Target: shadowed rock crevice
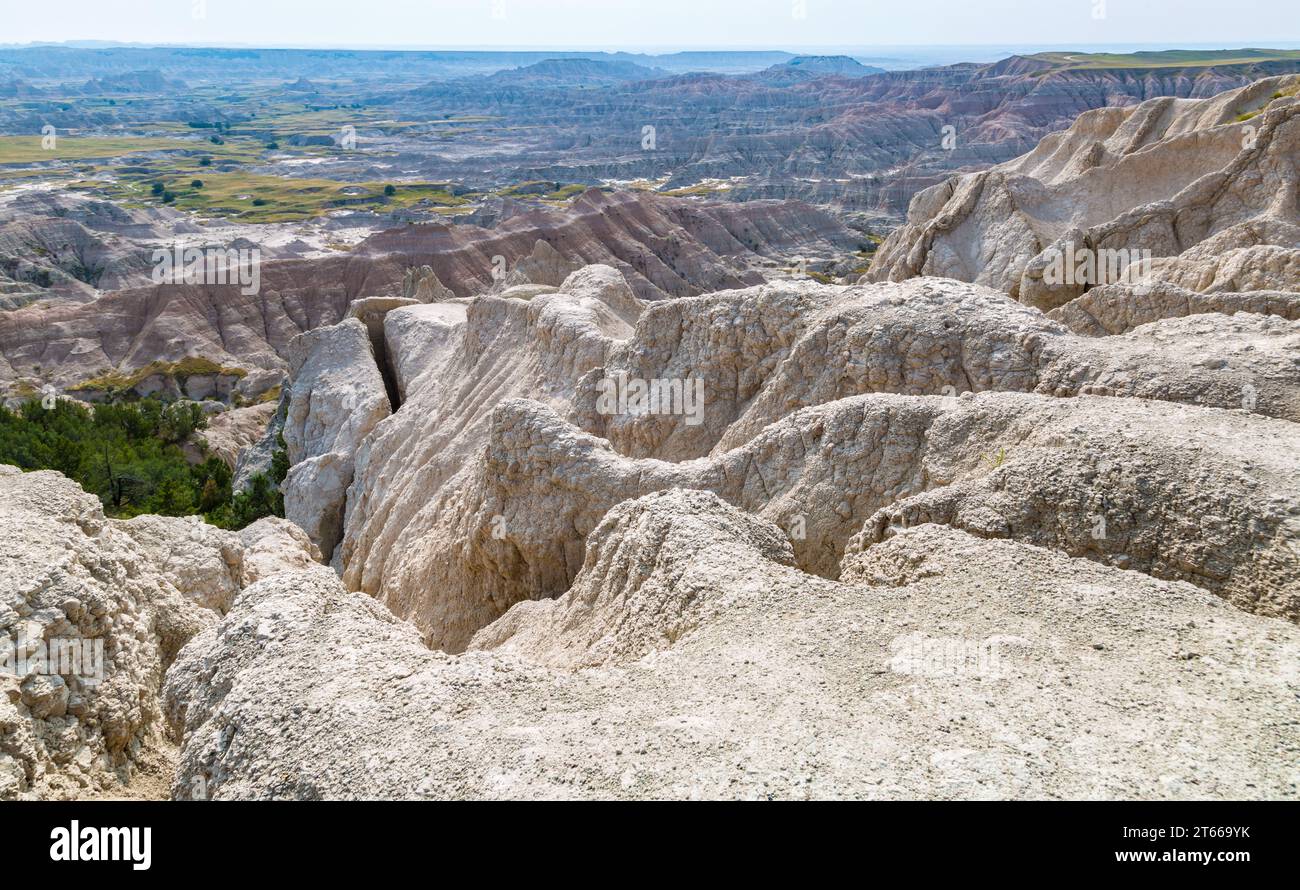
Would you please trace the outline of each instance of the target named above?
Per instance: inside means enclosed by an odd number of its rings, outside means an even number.
[[[346,317],[359,319],[365,326],[370,340],[371,352],[383,382],[392,413],[400,409],[402,397],[385,332],[385,320],[389,312],[397,308],[419,304],[418,300],[402,297],[367,297],[353,302],[349,308]]]

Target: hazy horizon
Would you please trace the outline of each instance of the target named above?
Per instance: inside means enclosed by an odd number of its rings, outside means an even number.
[[[415,4],[405,0],[369,0],[362,13],[348,0],[268,3],[250,0],[65,0],[54,17],[45,6],[26,5],[6,12],[6,46],[36,43],[119,43],[148,46],[216,46],[272,48],[505,51],[609,50],[630,52],[696,50],[883,48],[1029,45],[1070,47],[1095,46],[1284,47],[1300,40],[1291,0],[1241,0],[1224,16],[1222,3],[1204,0],[1074,0],[1050,5],[1022,0],[986,0],[976,6],[960,0],[912,0],[903,16],[884,0],[756,0],[703,3],[693,0],[464,0]]]
[[[1289,49],[1300,48],[1300,40],[1221,41],[1217,42],[1057,43],[911,43],[856,45],[805,45],[789,43],[744,45],[682,44],[663,46],[630,44],[482,45],[426,44],[350,44],[344,43],[298,44],[274,42],[152,42],[82,39],[0,43],[0,48],[11,49],[59,46],[87,49],[104,48],[146,48],[246,49],[363,52],[573,52],[660,55],[690,52],[785,52],[811,54],[840,54],[851,55],[884,50],[934,49],[973,49],[993,50],[1011,47],[1036,47],[1039,51],[1068,50],[1087,52],[1122,50],[1126,52],[1161,51],[1175,49],[1202,50]]]

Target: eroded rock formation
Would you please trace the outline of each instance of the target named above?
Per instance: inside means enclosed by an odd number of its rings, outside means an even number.
[[[568,268],[567,253],[536,245],[487,294],[454,296],[452,279],[412,264],[407,297],[367,297],[289,344],[283,434],[288,449],[287,522],[260,522],[238,537],[177,518],[108,523],[73,492],[35,498],[9,475],[3,508],[79,527],[71,552],[113,545],[140,563],[141,593],[116,608],[155,615],[129,686],[144,710],[130,732],[158,739],[160,714],[182,746],[170,794],[178,798],[770,797],[1105,798],[1292,797],[1300,634],[1300,325],[1287,232],[1294,226],[1293,78],[1219,97],[1099,111],[1003,171],[919,198],[911,228],[882,248],[881,282],[846,287],[802,279],[751,284],[647,302],[636,278],[609,264]],[[1146,278],[1045,297],[1034,282],[1039,253],[1069,235],[1166,233],[1172,246]],[[9,721],[38,739],[63,730],[57,683],[11,691]],[[46,755],[33,744],[5,751],[13,796],[39,794]],[[59,621],[41,597],[58,584],[16,585],[10,599]],[[1253,108],[1258,144],[1232,149],[1226,135]],[[971,259],[996,287],[916,273],[962,270]],[[997,202],[1036,196],[1043,221]],[[1084,184],[1134,184],[1128,191],[1080,192]]]
[[[1100,109],[1082,114],[1070,129],[1044,138],[1031,153],[983,172],[956,177],[915,195],[906,222],[880,247],[867,279],[897,281],[918,275],[937,275],[990,285],[1044,310],[1061,309],[1070,318],[1081,314],[1068,305],[1099,285],[1125,286],[1133,299],[1149,302],[1152,286],[1190,291],[1201,296],[1181,298],[1163,290],[1158,301],[1210,308],[1285,304],[1287,317],[1294,317],[1293,298],[1251,299],[1249,291],[1295,291],[1300,275],[1300,224],[1295,193],[1300,179],[1300,77],[1273,77],[1206,99],[1153,98],[1135,107]]]
[[[534,209],[486,229],[473,225],[435,224],[405,226],[375,234],[345,254],[311,260],[267,255],[259,265],[259,288],[254,294],[230,284],[146,284],[134,276],[88,302],[46,301],[4,312],[4,282],[0,279],[0,391],[39,391],[47,384],[63,390],[90,380],[130,375],[156,362],[173,364],[196,358],[243,371],[240,394],[253,400],[275,385],[289,363],[289,344],[299,334],[340,321],[354,302],[363,298],[404,296],[422,302],[443,302],[488,291],[496,284],[526,282],[558,285],[573,267],[601,262],[619,268],[641,299],[661,299],[762,282],[761,268],[783,256],[841,256],[856,250],[861,238],[828,213],[795,201],[716,205],[642,192],[607,193],[593,189],[564,209]]]
[[[993,290],[939,279],[856,287],[789,282],[639,307],[612,270],[589,266],[555,292],[523,299],[483,297],[462,306],[400,308],[389,313],[390,343],[408,344],[424,377],[401,371],[407,403],[360,444],[337,563],[347,586],[370,593],[419,627],[432,645],[454,651],[516,601],[557,596],[569,587],[583,562],[584,540],[608,509],[626,499],[673,487],[707,489],[788,529],[798,520],[805,536],[793,544],[800,568],[833,578],[846,542],[877,512],[934,489],[934,497],[955,496],[961,479],[982,479],[1013,455],[1018,483],[1050,485],[1053,467],[1078,466],[1077,496],[1043,489],[964,527],[991,536],[1016,537],[1165,577],[1192,580],[1252,609],[1296,618],[1295,581],[1261,567],[1285,521],[1296,482],[1286,458],[1261,479],[1272,458],[1244,473],[1245,452],[1213,447],[1213,435],[1231,436],[1271,456],[1291,446],[1300,412],[1300,324],[1249,312],[1166,319],[1105,340],[1080,335]],[[632,379],[679,381],[679,395],[700,394],[678,412],[610,411],[601,398],[606,382]],[[1149,490],[1128,490],[1136,481],[1101,475],[1088,493],[1098,465],[1127,465]],[[1122,451],[1128,428],[1142,429],[1150,467],[1139,472],[1140,455]],[[1222,524],[1190,527],[1182,519],[1185,509]],[[1024,515],[1068,503],[1070,517]],[[1206,503],[1182,502],[1194,490]],[[1108,535],[1090,531],[1108,521]]]
[[[352,483],[356,448],[377,423],[390,414],[391,406],[366,325],[356,318],[349,318],[337,325],[319,328],[299,336],[289,346],[292,381],[283,432],[291,469],[283,484],[286,516],[304,529],[328,561],[340,538],[347,490]]]
[[[98,500],[56,472],[22,473],[12,467],[0,467],[0,552],[4,553],[0,584],[0,800],[79,797],[169,782],[175,751],[163,724],[159,693],[164,674],[184,644],[199,630],[216,625],[241,588],[285,570],[302,571],[316,555],[302,532],[283,519],[263,519],[238,534],[221,531],[196,520],[150,516],[121,521],[106,519]]]

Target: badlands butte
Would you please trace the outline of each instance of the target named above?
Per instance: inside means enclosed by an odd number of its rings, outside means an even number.
[[[99,500],[54,471],[0,470],[0,638],[102,640],[106,670],[99,684],[52,672],[0,675],[0,799],[167,795],[175,799],[364,798],[1300,798],[1300,76],[1285,73],[1197,99],[1168,96],[1087,111],[1019,157],[924,188],[867,267],[801,277],[737,261],[744,239],[835,247],[842,236],[829,210],[789,204],[703,204],[660,196],[590,192],[567,215],[537,210],[487,228],[381,231],[345,257],[268,262],[257,297],[230,287],[146,286],[13,308],[0,322],[11,388],[43,365],[66,390],[107,363],[122,371],[198,357],[245,370],[171,379],[161,365],[131,384],[195,397],[280,395],[221,415],[230,460],[245,474],[283,444],[285,515],[228,532],[191,517],[108,518]],[[610,409],[613,388],[655,381],[670,410]],[[493,254],[519,257],[493,276]],[[1059,275],[1062,255],[1086,261]]]

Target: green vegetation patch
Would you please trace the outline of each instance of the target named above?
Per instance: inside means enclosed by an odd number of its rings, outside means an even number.
[[[186,151],[245,160],[248,151],[237,145],[215,145],[204,140],[163,137],[82,137],[57,134],[53,149],[42,148],[42,136],[0,136],[0,164],[27,164],[54,161],[108,159],[140,153]]]
[[[586,191],[588,186],[580,184],[567,184],[543,196],[549,200],[567,200],[580,194]]]
[[[201,408],[191,401],[166,405],[150,398],[133,403],[100,405],[92,409],[68,400],[59,400],[49,409],[33,398],[15,411],[0,407],[0,463],[15,465],[26,471],[50,469],[63,473],[100,499],[108,516],[123,518],[149,513],[173,516],[202,515],[210,524],[235,530],[267,515],[283,516],[283,499],[277,487],[289,468],[283,449],[276,453],[270,474],[258,474],[247,493],[233,494],[231,469],[217,457],[207,457],[198,464],[189,463],[181,446],[207,424]]]
[[[192,170],[183,167],[129,174],[116,173],[116,181],[87,179],[71,184],[69,188],[101,190],[130,207],[164,203],[200,216],[220,216],[250,223],[292,222],[310,219],[341,208],[356,207],[370,210],[457,207],[469,203],[469,195],[455,195],[447,183],[401,183],[351,182],[257,174],[207,167],[198,174],[203,185],[194,187],[196,167]]]
[[[101,392],[109,395],[128,397],[131,390],[149,378],[155,376],[170,377],[183,390],[189,378],[196,376],[228,376],[242,379],[248,373],[242,368],[223,366],[204,357],[189,357],[176,362],[155,361],[136,370],[127,372],[110,371],[70,387],[69,392]]]
[[[691,186],[669,190],[662,191],[661,194],[673,197],[709,197],[718,194],[719,190],[711,186],[702,184],[699,184]]]
[[[504,197],[534,197],[554,201],[566,200],[584,192],[589,186],[578,184],[567,184],[551,181],[525,181],[499,190],[498,194]]]

